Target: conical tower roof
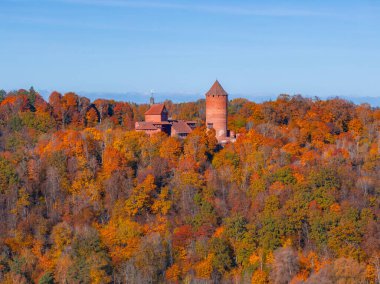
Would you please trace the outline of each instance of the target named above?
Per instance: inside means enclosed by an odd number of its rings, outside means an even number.
[[[206,94],[206,96],[228,96],[227,92],[226,92],[220,84],[218,80],[217,79],[210,89]]]

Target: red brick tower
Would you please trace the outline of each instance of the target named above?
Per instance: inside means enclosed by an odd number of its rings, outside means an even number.
[[[228,99],[228,95],[218,81],[216,80],[212,87],[206,94],[206,125],[208,129],[214,128],[216,132],[216,137],[219,141],[226,137],[227,137],[227,116],[228,114],[227,109]]]

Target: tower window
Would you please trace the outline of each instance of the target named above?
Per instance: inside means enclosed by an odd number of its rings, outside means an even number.
[[[213,123],[207,123],[207,127],[208,129],[212,129],[213,127]]]

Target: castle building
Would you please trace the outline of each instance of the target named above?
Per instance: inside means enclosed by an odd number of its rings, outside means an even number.
[[[163,122],[168,121],[168,112],[164,104],[152,104],[148,111],[147,111],[144,113],[146,122]]]
[[[168,118],[168,112],[164,104],[154,104],[154,99],[152,97],[150,103],[150,108],[145,113],[145,121],[135,123],[135,131],[143,131],[149,135],[151,135],[159,132],[163,132],[170,136],[175,136],[181,138],[185,138],[195,128],[197,123],[195,121],[173,120]],[[228,95],[218,81],[216,80],[209,91],[206,94],[206,125],[208,129],[215,129],[217,141],[221,144],[234,141],[234,137],[230,137],[230,134],[227,128],[228,110],[227,108],[228,104]]]
[[[168,118],[168,112],[164,104],[152,104],[148,110],[144,113],[145,117],[145,122],[135,122],[135,131],[143,131],[149,135],[161,132],[165,133],[170,136],[175,136],[181,138],[185,138],[196,126],[196,122],[194,121],[173,120]]]

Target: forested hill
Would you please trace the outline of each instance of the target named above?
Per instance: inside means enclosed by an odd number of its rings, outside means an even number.
[[[73,93],[51,93],[48,103],[32,89],[8,93],[0,92],[0,283],[307,283],[379,283],[380,271],[380,177],[380,109],[336,99],[326,101],[283,95],[274,101],[257,104],[244,99],[236,99],[229,102],[229,128],[240,134],[236,143],[219,148],[213,132],[206,132],[202,124],[205,114],[204,100],[180,104],[166,103],[169,113],[173,118],[199,121],[200,126],[183,141],[158,134],[150,138],[143,133],[133,131],[134,122],[141,119],[148,106],[105,100],[90,101]]]

